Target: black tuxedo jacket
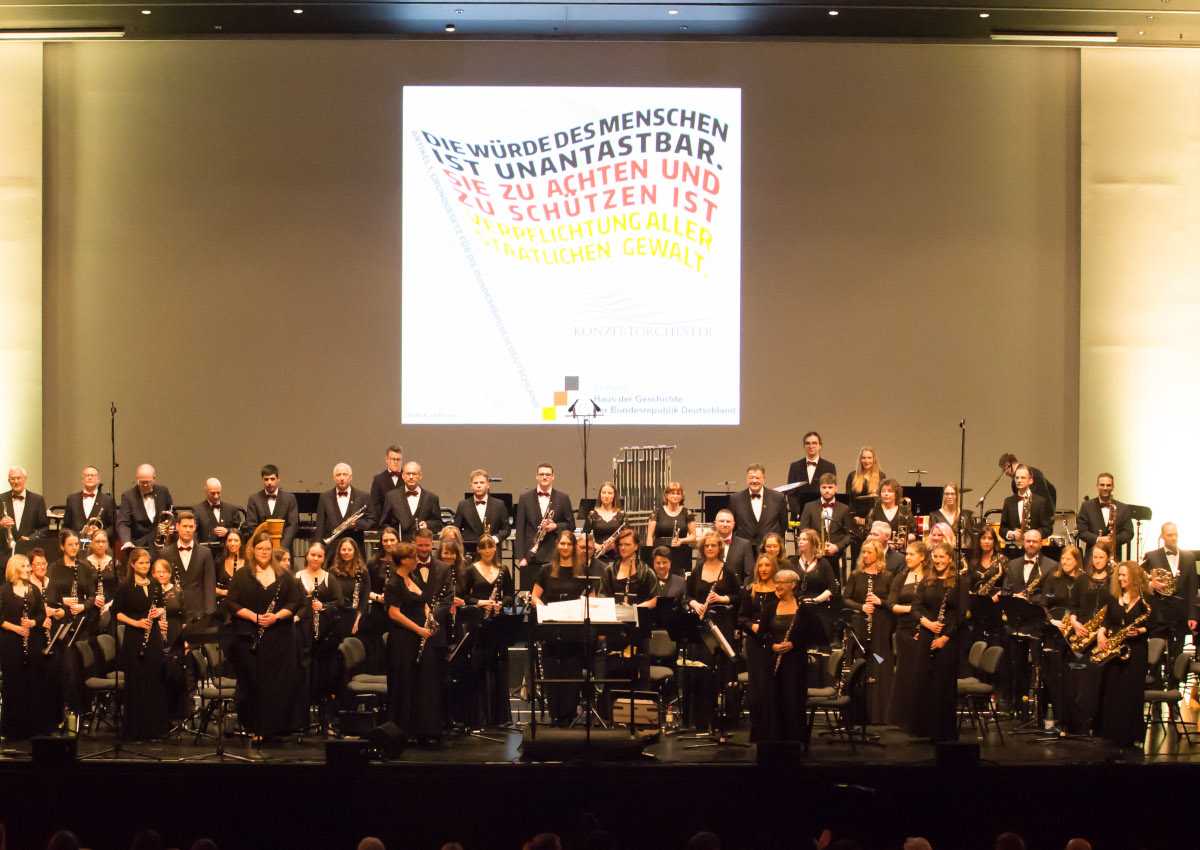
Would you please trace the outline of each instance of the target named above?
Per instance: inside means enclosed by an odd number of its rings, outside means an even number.
[[[435,537],[442,527],[440,500],[436,494],[424,488],[420,489],[415,513],[410,510],[405,487],[399,487],[389,492],[385,499],[384,513],[380,523],[380,527],[389,526],[397,528],[402,541],[407,542],[413,541],[418,522],[424,521],[428,529],[434,533]]]
[[[885,550],[885,570],[890,574],[893,579],[907,569],[907,565],[905,556],[895,549],[888,547]]]
[[[1043,578],[1028,600],[1035,604],[1044,604],[1045,581],[1058,570],[1058,564],[1043,554],[1039,559],[1027,582],[1024,576],[1025,557],[1023,552],[1020,557],[1014,557],[1007,563],[1005,576],[1003,580],[1003,587],[1015,594],[1021,593],[1034,578],[1040,574]]]
[[[660,598],[668,598],[676,600],[676,604],[683,596],[686,588],[686,581],[684,577],[675,573],[670,573],[665,581],[659,581],[657,596]]]
[[[1181,602],[1161,599],[1151,590],[1149,604],[1154,608],[1157,599],[1159,605],[1166,604],[1167,611],[1157,612],[1159,620],[1164,620],[1163,614],[1183,614],[1185,619],[1200,619],[1200,606],[1197,602],[1197,594],[1200,590],[1200,577],[1197,573],[1197,561],[1194,553],[1180,548],[1179,553],[1179,569],[1177,577],[1175,594]],[[1160,548],[1147,552],[1144,563],[1147,574],[1154,568],[1170,569],[1165,550]]]
[[[538,527],[543,519],[536,488],[524,493],[519,497],[516,514],[516,543],[517,549],[513,556],[518,562],[523,559],[536,563],[544,564],[550,562],[559,534],[565,530],[575,530],[575,519],[569,496],[558,489],[551,489],[548,510],[554,510],[555,529],[544,536],[536,554],[531,554],[530,549],[536,537]]]
[[[852,541],[853,518],[848,507],[838,502],[834,502],[828,538],[838,549],[837,555],[832,557],[831,564],[841,558],[845,551]],[[800,518],[800,529],[814,529],[820,536],[822,521],[822,505],[819,498],[815,501],[809,502],[804,508]],[[825,553],[821,553],[822,557],[831,557]]]
[[[289,492],[278,489],[276,493],[275,508],[273,512],[269,510],[265,491],[260,490],[247,498],[247,522],[253,529],[267,519],[284,519],[284,528],[281,536],[280,547],[290,552],[292,547],[292,542],[297,533],[299,524],[298,506],[295,496]]]
[[[340,511],[336,495],[336,488],[320,493],[316,515],[316,539],[324,541],[338,525],[365,505],[367,511],[352,526],[343,531],[339,537],[350,537],[358,543],[360,554],[363,550],[363,533],[368,529],[375,528],[375,518],[370,508],[368,493],[351,486],[349,493],[349,500],[345,515]],[[335,545],[337,541],[331,541],[331,545]]]
[[[243,520],[246,516],[246,512],[239,506],[223,501],[221,507],[220,521],[218,521],[209,502],[205,500],[193,506],[191,510],[195,514],[197,523],[197,531],[196,538],[204,543],[224,540],[214,533],[216,528],[221,527],[228,529],[239,528],[242,522],[236,518],[240,515]]]
[[[20,524],[12,529],[16,554],[25,554],[32,548],[39,545],[38,538],[43,537],[49,526],[49,522],[44,497],[25,488],[25,503]],[[9,517],[15,518],[11,489],[0,496],[0,503],[3,503]],[[8,551],[7,534],[0,534],[0,546],[6,554],[4,559],[15,553]]]
[[[148,517],[140,490],[136,486],[122,493],[119,506],[116,526],[120,544],[131,543],[136,547],[151,548],[154,541],[157,517]],[[154,484],[153,489],[157,513],[173,509],[173,502],[168,489],[164,485]]]
[[[810,482],[808,476],[807,457],[793,462],[790,466],[787,480],[788,484],[799,482],[806,482],[786,494],[788,503],[793,516],[799,516],[806,504],[820,497],[819,483],[821,476],[827,473],[836,475],[836,466],[822,457],[819,457]]]
[[[189,566],[185,571],[177,542],[162,549],[158,556],[165,559],[171,564],[173,574],[182,587],[182,606],[185,623],[205,613],[213,613],[216,609],[215,578],[215,568],[212,555],[208,548],[194,541]]]
[[[404,488],[404,482],[402,477],[398,472],[393,483],[391,472],[386,469],[374,476],[372,482],[369,498],[371,514],[381,528],[385,525],[383,521],[386,498],[389,493],[398,488]]]
[[[1107,534],[1107,525],[1104,521],[1099,498],[1085,500],[1081,505],[1076,517],[1076,528],[1079,539],[1086,543],[1085,556],[1085,563],[1090,564],[1091,551],[1098,538]],[[1132,540],[1134,533],[1131,508],[1126,504],[1113,500],[1116,510],[1115,558],[1119,558],[1120,548]]]
[[[1056,502],[1056,492],[1051,484],[1045,477],[1041,470],[1031,466],[1026,465],[1030,471],[1032,480],[1030,488],[1035,495],[1041,496],[1047,500],[1050,506],[1052,513]],[[1017,495],[1017,490],[1014,478],[1010,483],[1010,487],[1013,495]]]
[[[100,491],[93,502],[91,512],[85,514],[83,507],[83,493],[80,491],[67,496],[62,528],[68,528],[77,533],[81,530],[87,520],[99,516],[103,529],[108,537],[110,551],[115,548],[116,536],[117,505],[113,496]]]
[[[452,524],[462,532],[464,543],[477,543],[483,534],[483,524],[480,520],[473,496],[463,500],[458,504]],[[501,544],[510,534],[510,522],[505,504],[500,500],[489,496],[485,508],[485,520],[490,527],[490,534]]]
[[[428,647],[426,651],[440,647],[444,650],[448,643],[449,621],[449,611],[454,599],[455,591],[452,572],[449,565],[431,556],[428,580],[422,580],[420,563],[410,576],[420,587],[429,589],[428,602],[440,627],[436,633],[427,640]]]
[[[736,536],[749,540],[756,546],[760,546],[766,534],[773,532],[785,537],[788,527],[787,501],[781,493],[764,486],[762,490],[763,501],[760,519],[755,519],[748,488],[731,495],[729,506],[736,523],[734,532]]]
[[[1038,530],[1042,533],[1043,540],[1051,535],[1053,527],[1053,509],[1050,503],[1040,495],[1033,493],[1031,501],[1029,528]],[[1000,527],[1000,535],[1003,545],[1010,545],[1006,534],[1010,530],[1019,530],[1021,526],[1019,507],[1020,498],[1014,495],[1004,499]],[[1022,546],[1021,541],[1016,541],[1016,546]]]

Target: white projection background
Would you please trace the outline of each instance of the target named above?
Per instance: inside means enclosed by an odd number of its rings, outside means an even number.
[[[739,424],[740,385],[741,91],[727,88],[405,87],[403,93],[402,286],[402,423],[527,424],[570,421],[569,406],[590,413],[593,401],[611,424]]]

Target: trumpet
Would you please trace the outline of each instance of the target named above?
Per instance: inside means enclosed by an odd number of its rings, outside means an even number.
[[[323,539],[323,544],[327,546],[348,528],[356,524],[362,517],[365,513],[367,509],[367,505],[363,505],[359,509],[349,516],[344,519],[339,525],[334,528],[330,534]]]
[[[529,550],[529,555],[535,555],[543,540],[546,532],[544,526],[545,522],[552,522],[554,518],[554,511],[552,507],[549,507],[539,526],[532,545]]]
[[[154,543],[156,549],[164,548],[168,544],[174,521],[174,513],[170,510],[162,510],[159,514],[155,524],[156,528]]]

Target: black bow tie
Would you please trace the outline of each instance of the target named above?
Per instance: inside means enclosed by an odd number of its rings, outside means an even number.
[[[762,498],[762,492],[756,493],[751,492],[750,494],[750,498],[753,499],[758,499]]]
[[[809,460],[807,463],[808,466],[816,466],[818,462]]]
[[[15,495],[15,493],[12,497],[13,502],[14,501],[22,501],[26,498],[25,497],[24,495]]]
[[[475,505],[478,506],[486,505],[486,499],[482,500],[478,499],[475,500]]]
[[[1178,555],[1178,550],[1166,549],[1165,554],[1169,556],[1174,556]]]
[[[1026,558],[1024,562],[1028,565],[1036,565],[1037,561],[1030,559]]]

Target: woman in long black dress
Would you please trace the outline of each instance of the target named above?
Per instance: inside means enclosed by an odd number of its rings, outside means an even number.
[[[241,725],[257,738],[277,737],[295,731],[300,725],[304,698],[296,636],[292,620],[294,612],[302,603],[299,587],[288,569],[290,554],[274,547],[266,529],[253,534],[248,542],[247,564],[233,576],[225,602],[234,623],[235,642],[231,650],[237,672],[236,708]]]
[[[161,588],[164,614],[157,622],[163,637],[165,659],[163,672],[168,692],[168,715],[172,725],[187,717],[187,679],[185,653],[182,637],[184,622],[180,588],[175,584],[171,564],[163,558],[153,561],[151,575]]]
[[[536,576],[530,598],[538,605],[580,598],[587,590],[584,561],[577,552],[575,534],[568,530],[560,533],[551,563],[543,566]],[[581,676],[584,662],[584,646],[580,642],[556,641],[551,643],[539,642],[537,648],[544,676],[548,678],[569,678]],[[576,716],[580,694],[580,686],[571,684],[554,684],[543,687],[552,721],[560,725],[568,725]]]
[[[931,513],[929,521],[931,527],[940,523],[948,524],[956,537],[950,541],[952,545],[959,539],[963,540],[964,549],[971,544],[974,534],[973,516],[972,511],[962,509],[957,483],[947,483],[943,489],[943,499],[940,507]]]
[[[614,562],[617,558],[616,540],[613,536],[626,520],[625,513],[620,507],[620,502],[613,482],[604,482],[599,489],[597,503],[584,520],[582,531],[584,535],[590,534],[597,544],[596,556],[607,564]]]
[[[1083,554],[1078,548],[1072,546],[1064,549],[1060,556],[1058,569],[1043,582],[1042,588],[1052,626],[1067,633],[1061,638],[1052,634],[1042,641],[1042,657],[1045,667],[1045,685],[1056,724],[1072,729],[1079,727],[1077,704],[1079,678],[1067,663],[1074,660],[1074,654],[1067,643],[1067,638],[1073,631],[1070,615],[1070,601],[1076,585],[1087,577],[1082,572]]]
[[[917,683],[917,646],[918,614],[916,610],[917,589],[930,572],[929,551],[923,542],[913,542],[906,549],[906,569],[899,572],[893,579],[887,603],[895,618],[894,636],[896,662],[887,718],[889,724],[906,730],[911,726]]]
[[[778,571],[778,561],[770,554],[764,552],[756,561],[753,581],[742,594],[737,619],[739,628],[747,638],[743,643],[747,670],[747,705],[750,715],[750,741],[754,742],[765,738],[768,733],[770,712],[767,700],[770,692],[768,677],[772,675],[774,660],[771,653],[758,633],[764,628],[762,614],[765,601],[776,596],[776,575]]]
[[[384,594],[387,584],[395,574],[397,563],[394,553],[400,542],[398,531],[392,527],[385,527],[380,534],[380,546],[373,555],[368,567],[370,582],[369,604],[366,615],[361,619],[358,635],[366,653],[364,672],[375,675],[385,675],[387,668],[386,652],[383,637],[388,631],[390,622],[385,605]]]
[[[941,543],[931,553],[932,568],[930,576],[918,584],[916,604],[920,627],[917,645],[917,689],[911,731],[914,736],[940,741],[957,739],[956,705],[957,699],[957,634],[963,612],[963,584],[958,581],[958,571],[954,566],[954,549],[947,543]]]
[[[112,633],[111,603],[115,597],[117,582],[114,559],[109,552],[109,543],[106,532],[98,529],[91,538],[85,560],[91,569],[96,581],[96,595],[93,600],[93,604],[98,610],[98,632]]]
[[[1093,547],[1091,555],[1091,574],[1082,576],[1073,586],[1070,602],[1070,616],[1074,636],[1081,639],[1090,635],[1090,645],[1082,648],[1084,655],[1090,657],[1098,630],[1108,609],[1115,604],[1110,597],[1111,576],[1110,571],[1111,560],[1108,542],[1100,542]],[[1090,663],[1083,668],[1078,701],[1079,728],[1068,727],[1069,732],[1085,733],[1090,730],[1098,733],[1099,702],[1104,666]]]
[[[125,626],[124,638],[120,643],[117,668],[125,676],[123,736],[136,740],[160,738],[169,732],[169,696],[163,668],[165,656],[163,634],[158,621],[165,615],[161,585],[150,576],[151,558],[146,550],[134,547],[129,554],[130,573],[118,587],[113,605],[116,621]]]
[[[223,607],[223,601],[228,593],[229,586],[235,573],[245,565],[245,557],[243,551],[243,541],[241,533],[236,529],[230,528],[224,539],[223,547],[216,559],[215,570],[216,575],[215,579],[216,593],[219,606]]]
[[[884,568],[885,560],[884,547],[875,539],[865,541],[859,555],[858,568],[849,578],[843,591],[843,603],[852,611],[851,626],[855,638],[845,650],[849,659],[854,659],[865,656],[867,663],[867,714],[869,722],[879,724],[886,722],[888,706],[892,692],[894,661],[892,649],[892,619],[884,603],[890,589]]]
[[[336,618],[336,635],[339,639],[353,635],[357,636],[364,615],[368,612],[370,602],[371,578],[354,538],[346,537],[337,542],[336,554],[329,572],[332,579],[339,587],[343,600]]]
[[[650,518],[647,528],[647,538],[653,548],[666,547],[671,553],[672,571],[684,575],[691,565],[692,548],[696,540],[696,523],[693,513],[685,507],[685,495],[681,482],[671,481],[665,488],[661,504]]]
[[[331,579],[329,573],[324,569],[325,549],[321,541],[314,541],[307,550],[304,569],[295,575],[302,595],[302,602],[296,613],[299,647],[306,680],[309,710],[316,706],[320,728],[327,729],[334,709],[338,691],[338,642],[334,638],[335,626],[343,599],[339,584]]]
[[[5,583],[0,588],[0,613],[3,629],[0,633],[0,672],[3,678],[1,693],[0,736],[6,739],[23,739],[47,733],[51,725],[50,694],[44,661],[46,608],[42,594],[31,582],[30,561],[23,555],[12,555],[6,565]]]
[[[1144,694],[1148,660],[1147,633],[1151,623],[1151,610],[1144,599],[1149,585],[1141,565],[1128,560],[1119,565],[1111,581],[1109,605],[1097,636],[1098,651],[1109,651],[1109,645],[1118,634],[1126,635],[1121,650],[1104,662],[1101,686],[1099,727],[1101,736],[1119,746],[1141,747],[1145,738]]]
[[[794,567],[794,560],[786,554],[786,544],[780,533],[770,531],[763,539],[761,551],[772,556],[776,563],[776,570]]]
[[[882,473],[873,447],[868,445],[861,448],[856,469],[847,476],[846,488],[856,541],[852,546],[851,558],[856,560],[861,541],[865,539],[870,529],[868,518],[872,512],[876,502],[872,497],[878,496],[880,483],[886,476]]]
[[[432,631],[424,627],[427,614],[428,590],[415,581],[412,575],[417,566],[416,546],[410,543],[399,543],[392,554],[398,567],[385,588],[385,603],[389,620],[389,628],[387,644],[388,660],[387,674],[389,719],[399,727],[402,739],[405,743],[414,731],[415,722],[420,710],[420,691],[418,684],[417,657],[421,641],[432,636]]]
[[[839,585],[832,567],[826,558],[820,556],[819,538],[813,529],[803,529],[798,532],[796,538],[797,555],[794,569],[800,578],[795,595],[806,608],[820,623],[822,637],[819,644],[820,648],[827,651],[832,637],[832,623],[831,600]]]
[[[724,542],[716,532],[709,532],[701,540],[702,561],[689,574],[685,588],[685,604],[701,620],[711,622],[732,646],[734,638],[734,618],[740,603],[741,589],[736,577],[724,564]],[[712,728],[717,717],[718,698],[727,688],[732,676],[732,663],[723,647],[711,648],[705,641],[706,626],[697,629],[687,648],[689,661],[704,664],[703,669],[689,665],[685,692],[685,712],[690,726],[702,731]],[[721,726],[729,726],[733,720],[732,706],[726,705],[721,720]]]
[[[473,620],[470,657],[470,685],[468,689],[467,723],[472,728],[509,725],[512,721],[508,687],[508,646],[494,617],[513,601],[514,587],[512,575],[499,560],[499,551],[495,541],[490,536],[481,538],[476,547],[478,559],[467,571],[464,593],[467,608]]]
[[[906,505],[902,502],[903,496],[903,489],[899,482],[893,479],[886,479],[880,482],[879,495],[879,502],[873,510],[868,519],[869,524],[876,522],[887,522],[892,531],[893,548],[904,548],[911,539],[915,539],[915,521]]]
[[[601,582],[600,596],[616,598],[617,603],[654,608],[659,581],[652,570],[637,559],[640,548],[640,535],[633,528],[622,531],[616,545],[617,560],[605,566]]]
[[[811,620],[811,612],[795,597],[794,592],[799,577],[793,570],[784,569],[775,574],[776,594],[764,601],[760,626],[756,636],[766,651],[769,676],[766,683],[766,719],[764,740],[804,741],[807,732],[806,713],[808,664],[806,646],[806,620]]]

